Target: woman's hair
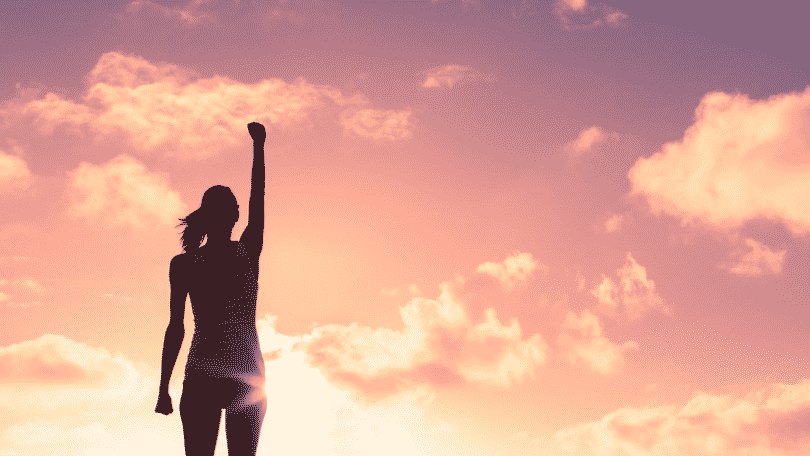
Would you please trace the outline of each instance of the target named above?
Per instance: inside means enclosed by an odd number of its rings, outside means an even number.
[[[184,253],[199,248],[205,236],[214,228],[224,228],[230,226],[231,230],[239,217],[238,205],[235,197],[229,187],[218,185],[209,188],[203,195],[201,206],[184,218],[180,218],[181,223],[176,226],[185,225],[180,238]]]

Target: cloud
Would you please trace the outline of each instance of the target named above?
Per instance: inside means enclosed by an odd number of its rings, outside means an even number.
[[[246,130],[248,122],[259,121],[270,127],[285,129],[295,125],[301,126],[316,113],[344,127],[345,131],[367,138],[398,140],[411,138],[414,126],[411,110],[376,110],[365,97],[358,93],[346,99],[338,89],[327,86],[310,84],[301,79],[289,84],[280,79],[266,79],[248,85],[220,75],[202,79],[194,72],[169,63],[153,63],[139,57],[109,51],[103,54],[86,78],[88,88],[79,101],[75,102],[50,92],[40,99],[10,102],[0,112],[7,124],[28,124],[40,135],[51,135],[58,129],[83,138],[129,144],[138,153],[150,153],[160,150],[166,155],[187,159],[204,159],[222,151],[244,146],[249,140]]]
[[[46,334],[37,339],[0,348],[0,385],[19,384],[92,384],[100,381],[115,361],[108,353],[91,349],[61,336]]]
[[[26,295],[30,298],[41,294],[47,290],[34,278],[26,276],[22,276],[12,280],[4,279],[0,279],[0,286],[10,286],[19,291],[21,290],[23,295]],[[40,301],[36,300],[30,301],[21,301],[17,299],[12,300],[11,296],[5,293],[0,293],[0,302],[4,302],[6,306],[14,308],[24,308],[39,307],[44,304]]]
[[[602,335],[602,328],[596,316],[592,314],[586,309],[582,312],[582,316],[578,317],[572,312],[568,312],[562,326],[563,331],[558,337],[557,343],[565,349],[568,360],[573,363],[582,363],[591,370],[604,375],[611,374],[617,371],[624,363],[623,353],[632,349],[638,349],[638,344],[632,340],[620,345],[614,343]],[[571,335],[579,332],[578,336]]]
[[[11,285],[24,289],[31,293],[39,294],[45,291],[45,290],[37,280],[31,277],[25,276],[18,278],[11,282]]]
[[[405,326],[403,330],[379,329],[374,330],[354,324],[348,326],[328,325],[314,329],[310,340],[301,343],[299,348],[304,351],[310,364],[321,369],[328,379],[348,386],[368,397],[383,397],[417,385],[451,386],[466,382],[475,382],[507,387],[514,381],[521,381],[526,377],[533,377],[535,369],[545,363],[548,348],[539,333],[523,341],[518,321],[513,319],[510,326],[503,326],[498,320],[493,309],[485,311],[486,321],[474,326],[465,313],[464,307],[453,295],[450,283],[446,282],[441,285],[441,295],[435,300],[418,297],[399,310]]]
[[[7,154],[0,150],[0,195],[10,194],[24,190],[30,186],[31,180],[31,174],[26,162],[21,158],[14,155]]]
[[[361,137],[376,139],[382,138],[391,140],[408,139],[412,137],[413,122],[411,119],[412,113],[411,109],[398,110],[357,109],[347,109],[340,113],[340,123],[347,132],[351,131]]]
[[[672,315],[671,310],[664,305],[664,300],[656,293],[654,281],[646,277],[646,269],[635,261],[630,252],[628,252],[626,265],[617,270],[621,288],[608,277],[603,275],[602,281],[589,291],[600,303],[610,309],[615,309],[620,302],[624,304],[624,308],[627,315],[631,320],[637,319],[647,312],[654,309],[668,315]]]
[[[770,274],[779,274],[781,272],[786,250],[782,250],[774,252],[769,247],[749,238],[743,241],[750,250],[746,253],[743,249],[738,249],[730,253],[731,260],[719,264],[718,267],[737,275],[755,277]]]
[[[209,13],[198,10],[200,6],[207,3],[211,3],[211,0],[194,0],[190,1],[182,8],[172,8],[164,6],[146,0],[132,1],[126,7],[125,14],[143,16],[155,15],[158,14],[166,18],[180,22],[189,25],[195,25],[203,23],[218,23],[217,19]]]
[[[564,30],[589,30],[597,27],[604,26],[619,27],[627,24],[628,15],[614,8],[602,3],[591,4],[586,0],[557,0],[553,10]]]
[[[485,74],[477,71],[467,66],[451,64],[435,67],[425,71],[425,79],[421,87],[432,88],[443,88],[441,87],[452,88],[456,85],[482,80],[488,82],[494,82],[495,78],[493,74]]]
[[[810,451],[810,429],[807,424],[810,413],[810,380],[805,379],[793,385],[773,384],[740,398],[729,395],[717,395],[701,392],[695,393],[690,401],[683,406],[669,405],[654,407],[622,408],[605,416],[600,420],[575,426],[559,431],[546,445],[549,454],[573,454],[585,456],[608,454],[657,455],[685,456],[690,455],[765,454],[779,456],[806,454]]]
[[[620,230],[624,221],[624,216],[621,214],[613,214],[604,224],[604,228],[607,233],[615,232]]]
[[[64,456],[97,455],[183,454],[183,436],[178,407],[182,389],[182,374],[169,384],[175,412],[165,417],[154,412],[159,376],[157,369],[127,360],[124,356],[55,335],[44,335],[38,339],[0,348],[0,370],[5,376],[0,383],[0,454],[52,454],[54,447]],[[256,321],[262,349],[277,356],[265,363],[267,379],[266,390],[271,407],[265,417],[257,454],[353,454],[364,455],[387,454],[422,454],[422,449],[431,448],[431,454],[446,456],[460,453],[474,455],[492,454],[492,450],[461,434],[457,426],[425,413],[435,395],[426,387],[417,387],[371,405],[360,405],[352,400],[349,393],[330,384],[318,369],[308,366],[305,353],[292,347],[303,338],[276,333],[273,326],[276,318],[269,315]],[[228,454],[222,422],[215,454]]]
[[[584,129],[580,132],[577,138],[567,143],[563,146],[563,150],[569,155],[569,160],[573,161],[580,157],[584,154],[590,152],[602,144],[609,140],[614,140],[618,139],[618,134],[614,132],[609,132],[598,126],[596,125]]]
[[[478,266],[477,272],[489,275],[498,279],[504,290],[510,291],[521,285],[525,284],[532,275],[534,271],[538,269],[544,273],[548,273],[548,267],[535,261],[531,253],[522,253],[517,251],[500,263],[487,262]]]
[[[775,95],[763,100],[753,100],[743,94],[709,93],[704,96],[696,110],[694,123],[686,130],[681,140],[664,144],[659,152],[648,158],[640,158],[627,174],[633,188],[630,193],[647,201],[653,214],[664,213],[681,218],[684,224],[698,222],[724,232],[736,231],[750,220],[761,218],[782,221],[796,236],[810,233],[810,214],[805,207],[810,194],[810,120],[806,113],[810,107],[810,86],[804,92]]]
[[[66,211],[72,217],[85,220],[91,223],[102,221],[112,226],[127,226],[138,229],[145,230],[157,227],[168,227],[177,225],[177,218],[187,212],[187,207],[180,198],[180,194],[170,188],[167,175],[150,171],[134,158],[124,155],[119,155],[103,165],[83,163],[69,173],[68,191],[72,200],[71,206]]]
[[[23,264],[32,261],[30,258],[23,256],[12,256],[10,257],[0,257],[0,266],[3,266],[11,264]]]

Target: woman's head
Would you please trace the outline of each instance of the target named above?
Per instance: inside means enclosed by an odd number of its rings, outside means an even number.
[[[178,226],[186,225],[181,236],[181,241],[184,251],[199,248],[205,236],[211,233],[230,232],[240,216],[237,201],[229,187],[216,185],[205,191],[200,208],[183,218]]]

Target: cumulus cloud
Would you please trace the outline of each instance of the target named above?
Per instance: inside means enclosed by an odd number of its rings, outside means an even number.
[[[94,448],[107,450],[135,445],[143,450],[156,451],[166,439],[158,426],[150,426],[148,409],[157,394],[157,379],[155,371],[142,364],[135,364],[127,360],[120,354],[112,354],[104,349],[91,347],[59,335],[45,334],[39,338],[0,348],[0,412],[13,424],[0,431],[0,440],[9,454],[45,454],[57,447],[65,455],[89,454]],[[181,445],[182,440],[176,436],[174,440]],[[131,439],[144,439],[139,444]],[[154,438],[153,443],[144,438]]]
[[[443,88],[441,87],[451,88],[455,85],[482,80],[488,82],[494,82],[495,78],[493,74],[485,74],[477,71],[468,66],[449,64],[432,68],[424,72],[425,76],[422,87],[431,88]]]
[[[466,314],[463,304],[453,296],[451,284],[446,282],[441,285],[441,295],[435,300],[418,297],[399,310],[405,326],[402,330],[364,328],[355,323],[349,326],[329,325],[314,329],[310,340],[301,343],[299,348],[304,351],[310,364],[321,369],[330,380],[347,385],[369,397],[386,396],[416,385],[455,385],[465,382],[476,382],[507,387],[514,381],[521,381],[527,377],[533,378],[535,370],[546,362],[548,347],[540,335],[536,334],[524,340],[517,320],[513,319],[509,326],[502,325],[491,308],[485,312],[486,320],[474,326]]]
[[[573,312],[568,312],[562,326],[563,331],[558,337],[557,343],[564,348],[568,360],[574,364],[581,363],[591,370],[604,375],[611,374],[617,371],[624,364],[624,352],[633,349],[638,349],[638,344],[634,341],[628,341],[620,345],[614,343],[604,336],[598,318],[587,310],[583,310],[581,317],[577,317]]]
[[[810,233],[810,215],[806,202],[810,196],[810,117],[806,114],[810,108],[810,86],[803,92],[776,95],[764,100],[752,100],[747,95],[713,92],[705,95],[696,110],[694,123],[686,130],[681,141],[665,143],[660,151],[648,158],[640,158],[627,174],[633,188],[630,194],[646,199],[654,214],[664,213],[681,218],[684,223],[698,222],[724,232],[736,231],[749,220],[763,218],[781,221],[797,236]]]
[[[30,185],[31,181],[31,174],[26,162],[20,157],[6,153],[0,150],[0,195],[9,194],[27,189]]]
[[[167,155],[183,158],[205,158],[248,142],[245,127],[249,122],[258,121],[269,127],[287,128],[294,124],[301,125],[315,113],[344,127],[345,131],[362,137],[398,140],[410,138],[414,127],[411,110],[378,110],[360,93],[346,99],[338,89],[327,86],[310,84],[301,79],[289,84],[280,79],[267,79],[251,84],[245,84],[220,75],[202,79],[194,72],[169,63],[152,63],[140,57],[111,52],[102,55],[96,65],[86,78],[88,89],[77,103],[54,93],[48,93],[40,99],[9,103],[0,112],[7,125],[30,123],[40,135],[51,135],[57,128],[81,137],[91,137],[95,140],[124,140],[140,154],[161,150]]]
[[[70,216],[90,222],[102,221],[113,226],[127,226],[139,229],[150,229],[156,226],[165,227],[177,225],[177,218],[187,212],[187,208],[180,198],[179,193],[171,189],[166,174],[151,172],[142,164],[133,158],[125,155],[120,155],[102,165],[83,163],[69,173],[68,190],[73,201],[67,212]]]
[[[547,451],[540,454],[572,454],[585,456],[609,454],[656,455],[686,456],[693,455],[727,455],[731,454],[787,456],[810,453],[810,428],[806,425],[810,414],[810,380],[805,379],[793,385],[773,384],[740,398],[729,395],[716,395],[700,392],[694,394],[692,399],[684,406],[668,405],[655,407],[623,408],[609,414],[600,420],[575,426],[559,431],[550,441],[544,442]]]
[[[770,274],[779,274],[781,272],[786,250],[782,250],[774,252],[767,246],[760,243],[753,239],[748,238],[744,240],[745,245],[751,250],[747,252],[742,248],[732,251],[730,255],[731,259],[718,265],[722,269],[726,270],[734,274],[744,276],[755,277]]]
[[[655,309],[668,315],[672,314],[671,310],[665,305],[663,299],[655,290],[655,284],[653,280],[646,278],[646,268],[638,264],[628,251],[626,264],[616,271],[620,284],[618,285],[610,278],[603,275],[602,280],[589,291],[600,303],[610,309],[616,309],[619,304],[623,303],[626,314],[632,321],[639,318],[648,311]]]
[[[609,132],[598,126],[596,125],[583,129],[575,139],[567,143],[563,146],[563,150],[568,154],[571,161],[575,160],[609,140],[614,140],[618,138],[618,134],[614,132]]]
[[[564,30],[588,30],[602,26],[606,26],[617,27],[626,25],[629,16],[621,11],[602,3],[591,4],[586,0],[557,0],[554,7],[554,12]]]
[[[0,426],[0,454],[52,454],[55,447],[64,456],[99,455],[183,454],[183,438],[178,406],[182,390],[182,376],[175,376],[169,387],[175,412],[167,416],[156,414],[154,408],[157,395],[159,372],[150,366],[129,361],[122,355],[56,335],[44,335],[38,339],[0,348],[0,415],[5,418]],[[422,449],[431,448],[431,454],[447,456],[456,454],[485,455],[493,452],[462,434],[456,426],[424,412],[435,396],[428,388],[419,387],[370,405],[356,404],[348,392],[331,385],[318,369],[307,365],[305,353],[292,347],[303,338],[275,333],[275,317],[268,316],[257,321],[260,343],[265,351],[268,401],[272,406],[265,417],[257,454],[352,454],[365,455],[388,454],[394,447],[396,454],[422,454]],[[222,422],[215,454],[228,454]]]
[[[519,286],[525,284],[533,274],[535,270],[539,270],[544,273],[548,273],[549,268],[533,259],[532,253],[522,253],[517,251],[500,263],[488,262],[478,265],[477,272],[489,275],[498,279],[504,290],[509,291],[513,290]]]

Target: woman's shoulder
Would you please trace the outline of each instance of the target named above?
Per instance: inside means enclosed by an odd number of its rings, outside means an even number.
[[[180,269],[185,268],[188,263],[193,260],[193,255],[189,253],[184,252],[174,256],[170,262],[170,269]]]

